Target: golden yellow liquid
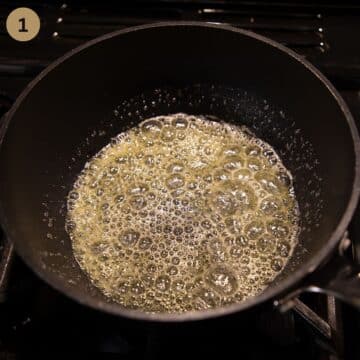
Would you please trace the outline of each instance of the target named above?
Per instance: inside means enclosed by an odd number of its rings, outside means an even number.
[[[273,149],[244,128],[181,113],[149,119],[116,137],[86,164],[68,197],[67,230],[71,238],[76,259],[96,287],[109,297],[126,307],[151,312],[180,312],[205,309],[241,301],[262,292],[285,266],[296,244],[298,231],[298,210],[290,175]]]

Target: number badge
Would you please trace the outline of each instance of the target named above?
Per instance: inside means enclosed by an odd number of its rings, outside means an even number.
[[[12,11],[8,16],[6,22],[6,27],[9,34],[12,38],[18,41],[22,42],[29,41],[35,38],[39,32],[40,28],[40,19],[36,12],[29,8],[21,7]]]

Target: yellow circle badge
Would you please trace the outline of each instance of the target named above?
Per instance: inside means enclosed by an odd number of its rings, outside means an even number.
[[[39,32],[40,28],[40,19],[36,12],[29,8],[24,7],[20,7],[12,11],[8,16],[6,22],[6,27],[9,34],[12,38],[18,41],[24,42],[29,41],[35,38]]]

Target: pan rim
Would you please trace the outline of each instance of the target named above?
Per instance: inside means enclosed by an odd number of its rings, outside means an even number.
[[[117,304],[103,302],[86,297],[82,297],[80,292],[73,288],[66,287],[60,279],[50,272],[44,271],[39,264],[35,264],[21,251],[21,247],[16,245],[22,240],[8,239],[14,243],[16,250],[24,262],[44,281],[57,290],[80,303],[99,310],[115,315],[123,316],[131,319],[164,322],[179,322],[214,318],[248,309],[253,306],[278,297],[285,293],[287,289],[291,289],[309,274],[313,272],[325,261],[335,248],[346,230],[355,210],[360,192],[360,140],[355,122],[347,105],[339,93],[330,82],[317,68],[290,49],[270,39],[250,31],[232,27],[227,25],[212,24],[203,22],[191,21],[173,21],[155,23],[131,27],[109,33],[89,41],[71,50],[53,62],[47,67],[28,84],[18,97],[9,112],[5,115],[4,124],[4,129],[1,133],[0,147],[8,125],[23,101],[30,94],[32,89],[49,73],[68,59],[86,49],[101,42],[125,34],[155,28],[161,28],[181,26],[213,28],[240,34],[261,42],[278,50],[297,61],[315,76],[327,89],[339,106],[347,122],[353,141],[353,149],[355,156],[355,161],[352,191],[346,208],[336,227],[326,245],[314,256],[306,262],[290,276],[280,282],[275,286],[254,297],[242,302],[223,307],[200,311],[192,311],[179,314],[173,313],[147,313],[142,311],[123,308]],[[0,222],[6,235],[7,231],[1,203]]]

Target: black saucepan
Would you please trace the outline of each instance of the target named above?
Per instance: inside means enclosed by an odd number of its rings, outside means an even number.
[[[91,41],[67,54],[51,65],[27,86],[5,118],[1,134],[0,179],[1,223],[19,255],[40,277],[59,290],[81,303],[118,315],[146,320],[177,321],[207,318],[242,311],[269,300],[285,305],[284,300],[303,290],[331,292],[356,305],[360,305],[360,281],[355,269],[338,256],[335,261],[328,261],[343,237],[356,205],[359,192],[359,138],[351,114],[341,97],[325,77],[307,62],[290,50],[270,40],[249,32],[228,27],[197,23],[163,23],[121,30]],[[245,125],[275,148],[293,175],[301,213],[301,230],[299,243],[291,260],[270,287],[258,296],[237,304],[205,311],[180,314],[149,314],[136,310],[129,310],[109,301],[92,285],[76,263],[64,225],[66,197],[77,175],[87,160],[110,141],[111,137],[150,116],[176,112],[213,115],[226,121]]]

